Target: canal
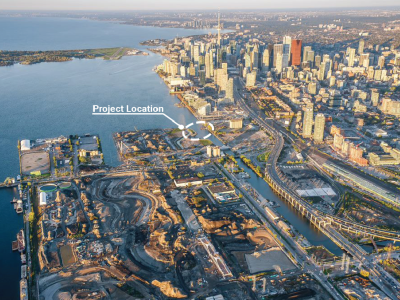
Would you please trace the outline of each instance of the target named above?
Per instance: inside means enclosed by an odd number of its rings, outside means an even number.
[[[245,170],[251,177],[251,178],[245,180],[248,182],[266,199],[274,202],[280,206],[274,209],[284,218],[289,221],[292,226],[310,242],[313,246],[323,246],[335,255],[342,256],[343,250],[339,247],[311,223],[287,202],[276,195],[266,181],[258,176],[239,159],[237,159],[239,167]]]

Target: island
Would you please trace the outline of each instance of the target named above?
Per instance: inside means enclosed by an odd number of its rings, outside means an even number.
[[[28,65],[44,62],[59,62],[70,61],[75,58],[80,59],[87,59],[102,58],[106,60],[117,60],[124,56],[144,55],[148,55],[148,53],[137,49],[124,47],[117,47],[113,48],[86,49],[76,50],[62,50],[40,51],[16,51],[0,50],[0,66],[10,66],[18,63]]]

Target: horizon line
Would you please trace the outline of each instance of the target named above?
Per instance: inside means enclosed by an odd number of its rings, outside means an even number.
[[[156,12],[163,11],[175,11],[179,12],[186,11],[217,11],[212,9],[207,8],[177,9],[172,8],[158,9],[125,9],[121,8],[115,9],[109,8],[111,9],[24,9],[0,8],[0,13],[9,11],[18,12],[83,12],[100,12],[98,11],[105,12],[109,11],[112,12],[136,12],[145,11],[147,12],[152,11]],[[219,9],[218,11],[242,11],[265,10],[263,11],[274,10],[313,10],[348,9],[361,9],[380,8],[384,9],[391,8],[400,8],[400,5],[371,5],[369,6],[339,6],[335,7],[331,6],[327,7],[322,6],[318,7],[313,6],[311,7],[300,7],[286,8],[282,7],[278,8],[242,8],[231,8]]]

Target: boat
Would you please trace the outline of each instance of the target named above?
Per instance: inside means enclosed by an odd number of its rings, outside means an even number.
[[[28,293],[27,280],[25,279],[21,279],[20,282],[20,299],[23,300],[28,300]]]
[[[14,197],[12,201],[9,202],[11,203],[17,203],[17,199]]]
[[[19,252],[23,252],[25,249],[25,238],[23,229],[21,229],[17,235],[18,246],[18,250]]]
[[[18,214],[23,213],[23,204],[22,200],[18,200],[17,203],[16,211]]]
[[[22,264],[26,264],[26,255],[22,253],[21,254],[21,262]]]
[[[17,208],[17,203],[15,203],[13,204],[15,211]]]
[[[25,279],[27,276],[27,267],[26,265],[22,265],[21,268],[21,279]]]
[[[18,249],[18,241],[13,241],[12,244],[12,251],[17,251]]]

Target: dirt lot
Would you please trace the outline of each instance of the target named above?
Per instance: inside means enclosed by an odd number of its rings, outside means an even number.
[[[23,153],[21,157],[22,171],[23,175],[30,175],[31,171],[32,172],[40,171],[43,175],[50,172],[50,161],[49,154],[46,152],[29,152],[27,153]]]

